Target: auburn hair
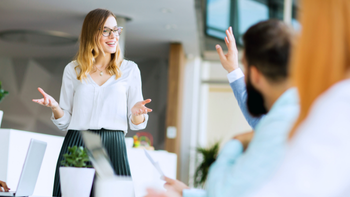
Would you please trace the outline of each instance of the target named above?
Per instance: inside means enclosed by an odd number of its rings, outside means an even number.
[[[300,20],[302,28],[301,33],[296,48],[293,53],[291,72],[292,78],[294,83],[298,89],[300,98],[300,115],[290,134],[290,138],[294,135],[299,125],[304,121],[308,114],[312,105],[317,98],[329,88],[336,83],[346,78],[345,73],[350,67],[350,63],[349,59],[350,53],[350,0],[303,0],[301,6],[302,12],[300,16]]]
[[[78,80],[86,79],[88,73],[90,73],[93,67],[94,60],[101,54],[106,55],[103,50],[100,44],[99,40],[102,35],[102,32],[104,28],[104,25],[108,17],[113,16],[116,20],[116,16],[110,11],[105,9],[96,9],[89,12],[86,16],[84,20],[80,36],[80,43],[78,52],[75,59],[78,64],[75,68]],[[117,80],[121,75],[120,66],[123,60],[120,48],[118,44],[117,46],[116,53],[111,54],[111,60],[107,68],[107,72],[111,75],[116,75]]]

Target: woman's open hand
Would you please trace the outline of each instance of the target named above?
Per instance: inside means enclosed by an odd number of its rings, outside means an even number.
[[[146,100],[138,102],[132,107],[131,112],[132,113],[131,122],[136,125],[140,124],[145,121],[145,116],[144,118],[143,114],[147,114],[148,112],[152,112],[152,109],[148,108],[145,106],[146,104],[151,102],[151,99],[146,99]]]
[[[38,88],[38,90],[43,96],[43,98],[39,99],[33,99],[32,101],[39,104],[47,107],[54,108],[58,107],[58,102],[52,97],[45,92],[42,88]]]
[[[148,112],[152,112],[152,109],[146,107],[145,105],[151,102],[151,99],[146,99],[146,100],[138,102],[132,107],[131,111],[133,116],[138,116],[143,114],[147,114]]]

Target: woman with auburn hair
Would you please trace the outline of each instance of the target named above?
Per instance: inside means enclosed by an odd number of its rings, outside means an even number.
[[[344,197],[350,196],[350,122],[350,0],[302,0],[301,5],[302,10],[301,17],[302,30],[292,62],[292,77],[299,91],[301,110],[299,118],[290,134],[291,140],[287,154],[282,165],[273,178],[253,196],[260,197]]]
[[[128,127],[128,118],[130,127],[133,130],[145,129],[149,117],[147,113],[153,111],[144,105],[152,101],[149,99],[143,100],[141,85],[141,78],[138,66],[132,61],[123,60],[118,43],[122,27],[117,26],[116,16],[108,10],[102,9],[95,9],[88,13],[84,21],[80,37],[80,44],[76,59],[68,64],[64,70],[59,104],[49,95],[40,88],[37,88],[44,98],[40,99],[34,99],[33,101],[41,105],[51,107],[53,114],[51,118],[54,124],[63,131],[67,131],[57,163],[54,186],[53,196],[61,196],[59,178],[59,167],[64,153],[67,153],[69,147],[76,146],[83,146],[83,141],[78,130],[89,130],[100,135],[110,157],[112,164],[117,175],[131,176],[130,172],[125,143],[125,137]]]

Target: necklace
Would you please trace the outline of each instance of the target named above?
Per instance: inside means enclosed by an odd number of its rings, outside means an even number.
[[[95,66],[96,69],[100,71],[100,76],[103,76],[103,71],[100,70]]]

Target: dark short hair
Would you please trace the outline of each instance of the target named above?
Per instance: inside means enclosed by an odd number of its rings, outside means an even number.
[[[269,81],[274,82],[278,82],[286,79],[288,75],[288,66],[292,45],[292,41],[293,37],[291,29],[283,22],[275,19],[270,19],[272,20],[263,21],[256,24],[249,28],[243,36],[244,50],[245,54],[245,58],[248,64],[248,68],[251,66],[255,66]]]

